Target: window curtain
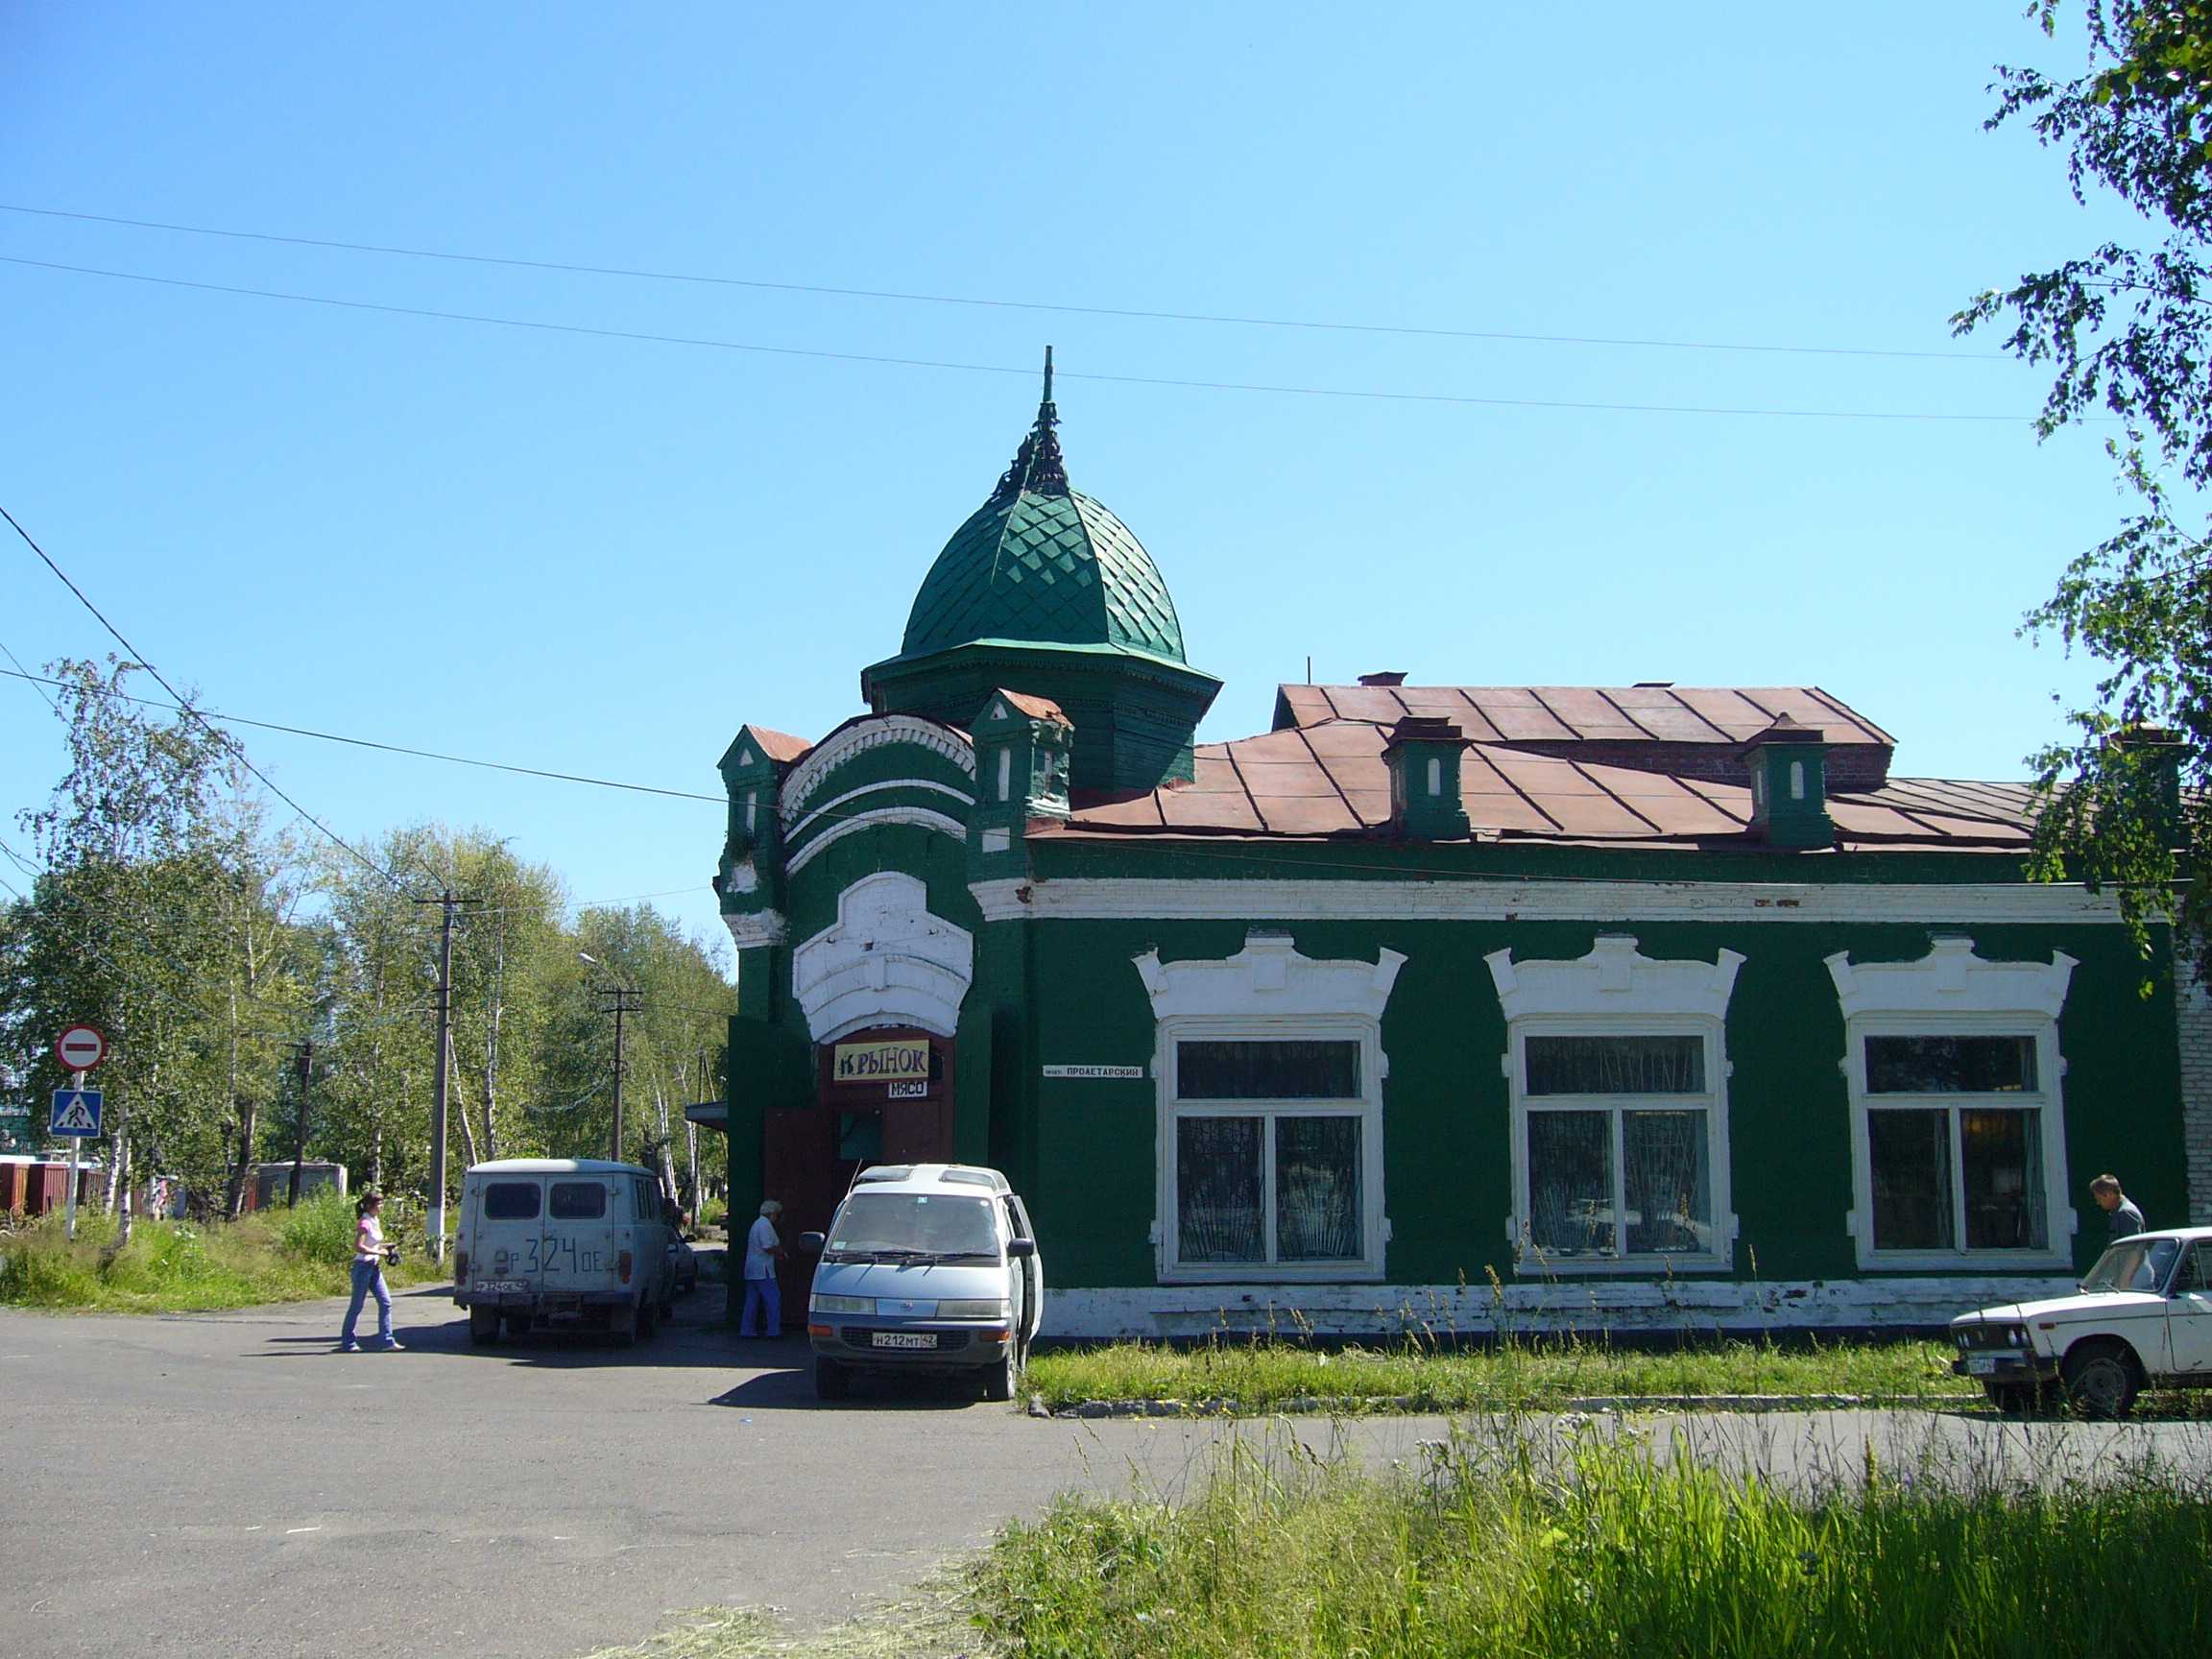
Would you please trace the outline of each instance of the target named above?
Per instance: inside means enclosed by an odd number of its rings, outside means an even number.
[[[1562,1256],[1611,1255],[1613,1237],[1610,1114],[1599,1112],[1544,1112],[1527,1114],[1531,1242],[1540,1249]]]
[[[1525,1039],[1526,1092],[1528,1095],[1699,1094],[1705,1092],[1704,1039],[1695,1035],[1602,1036],[1531,1034]]]
[[[1358,1118],[1282,1116],[1275,1119],[1278,1261],[1358,1260],[1362,1254],[1359,1181],[1359,1121]]]
[[[1262,1182],[1262,1118],[1190,1116],[1177,1118],[1178,1256],[1186,1263],[1264,1262]]]
[[[1943,1109],[1918,1110],[1881,1109],[1867,1114],[1876,1249],[1949,1250],[1955,1247],[1949,1112]]]
[[[1629,1253],[1703,1253],[1713,1248],[1708,1184],[1708,1115],[1701,1111],[1629,1111],[1623,1113],[1623,1153],[1627,1230],[1626,1248]]]
[[[1177,1095],[1187,1100],[1309,1099],[1355,1099],[1359,1097],[1359,1044],[1353,1041],[1185,1041],[1177,1044]]]

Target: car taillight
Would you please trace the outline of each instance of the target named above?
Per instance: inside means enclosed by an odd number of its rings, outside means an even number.
[[[455,1279],[458,1284],[467,1280],[469,1268],[469,1256],[466,1250],[457,1250],[455,1257]]]
[[[631,1282],[634,1265],[634,1259],[632,1251],[624,1250],[619,1253],[617,1259],[617,1269],[619,1281],[626,1286]]]

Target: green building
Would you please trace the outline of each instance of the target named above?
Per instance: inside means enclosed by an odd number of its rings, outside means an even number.
[[[1775,1328],[1929,1326],[1969,1306],[2068,1286],[2106,1236],[2086,1183],[2114,1170],[2155,1225],[2212,1219],[2212,1008],[2176,981],[2162,937],[2144,962],[2104,897],[2023,879],[2028,785],[1892,778],[1890,735],[1819,688],[1411,686],[1394,675],[1280,688],[1272,732],[1218,746],[1192,737],[1220,683],[1190,665],[1168,588],[1135,535],[1069,481],[1046,398],[1013,466],[925,574],[900,651],[861,672],[868,710],[814,742],[745,725],[720,762],[732,805],[716,889],[741,962],[727,1116],[733,1211],[777,1195],[793,1228],[819,1227],[862,1164],[952,1158],[1004,1168],[1033,1214],[1053,1290],[1046,1330],[1060,1335],[1178,1334],[1301,1318],[1322,1332],[1555,1326]]]

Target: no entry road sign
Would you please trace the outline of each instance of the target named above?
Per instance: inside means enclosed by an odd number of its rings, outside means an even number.
[[[62,1089],[53,1091],[49,1134],[59,1138],[95,1138],[100,1135],[104,1097],[102,1091]]]
[[[74,1071],[88,1070],[101,1064],[107,1053],[107,1040],[98,1029],[87,1024],[78,1023],[67,1027],[57,1040],[55,1052],[65,1068]]]

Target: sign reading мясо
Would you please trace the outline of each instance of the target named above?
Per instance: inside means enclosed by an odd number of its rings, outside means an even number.
[[[907,1042],[839,1044],[834,1046],[832,1078],[839,1083],[891,1080],[927,1079],[930,1073],[930,1048],[926,1042]]]

